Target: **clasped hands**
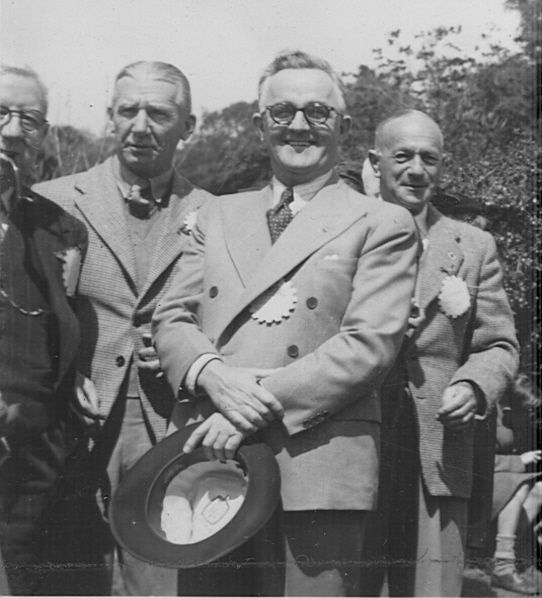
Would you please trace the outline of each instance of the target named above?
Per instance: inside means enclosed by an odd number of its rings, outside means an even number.
[[[242,442],[246,437],[274,421],[281,420],[284,414],[282,404],[260,383],[263,379],[276,372],[278,369],[259,369],[227,366],[217,359],[208,363],[199,375],[197,384],[210,398],[217,410],[200,425],[196,429],[187,440],[183,448],[183,453],[189,453],[201,444],[208,459],[224,460],[232,458]]]

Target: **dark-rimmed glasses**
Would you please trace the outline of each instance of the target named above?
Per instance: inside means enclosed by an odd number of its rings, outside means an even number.
[[[10,122],[14,114],[18,115],[19,117],[21,128],[23,132],[31,134],[36,132],[47,122],[43,114],[36,110],[21,110],[11,109],[5,106],[0,106],[0,126],[4,126]]]
[[[290,125],[293,121],[298,111],[302,112],[307,122],[312,125],[324,125],[333,111],[340,115],[335,108],[331,107],[319,102],[311,102],[300,108],[289,102],[281,102],[270,106],[266,106],[265,110],[269,112],[271,119],[277,124],[285,126]]]

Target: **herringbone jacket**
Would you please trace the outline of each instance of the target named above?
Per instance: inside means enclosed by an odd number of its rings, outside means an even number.
[[[449,385],[462,380],[474,382],[482,392],[489,410],[500,399],[516,372],[518,364],[518,349],[513,318],[502,284],[502,271],[498,260],[495,242],[490,234],[467,224],[453,220],[440,214],[434,207],[429,206],[427,247],[420,260],[415,297],[422,314],[422,320],[406,347],[405,355],[409,384],[416,410],[419,433],[419,445],[423,479],[430,493],[436,496],[470,497],[472,483],[474,426],[464,432],[453,432],[445,428],[436,418],[444,390]],[[444,279],[454,276],[465,281],[469,295],[469,308],[456,318],[446,314],[439,299]]]
[[[89,232],[89,251],[83,265],[79,287],[78,312],[80,317],[82,341],[78,362],[79,370],[95,382],[99,398],[101,414],[107,417],[118,395],[131,359],[142,346],[142,334],[150,331],[150,321],[157,303],[167,288],[189,236],[189,228],[184,223],[188,215],[192,215],[211,196],[207,192],[197,189],[185,179],[175,174],[173,183],[167,224],[156,242],[147,280],[137,291],[135,258],[121,203],[117,200],[119,193],[110,158],[103,163],[85,172],[61,178],[35,186],[37,191],[55,201],[86,224]],[[157,441],[164,436],[173,403],[173,395],[167,384],[153,375],[139,377],[141,401],[149,423]]]

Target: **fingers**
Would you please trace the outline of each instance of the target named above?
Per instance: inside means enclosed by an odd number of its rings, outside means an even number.
[[[193,450],[199,446],[210,428],[210,417],[194,430],[185,443],[182,450],[184,454],[190,454]]]
[[[261,382],[257,384],[261,389],[260,393],[258,393],[258,397],[261,402],[271,411],[273,419],[282,419],[284,415],[284,409],[282,405],[278,399],[270,392],[269,392]]]
[[[206,420],[195,429],[185,443],[183,447],[183,453],[188,454],[200,446],[201,446],[207,459],[212,460],[224,460],[232,458],[246,435],[237,430],[219,413],[215,413]]]
[[[151,373],[155,372],[157,377],[163,376],[163,372],[161,370],[161,365],[155,347],[147,345],[138,351],[138,358],[136,361],[136,365],[140,370]],[[150,333],[144,333],[143,338],[144,342],[150,342]]]

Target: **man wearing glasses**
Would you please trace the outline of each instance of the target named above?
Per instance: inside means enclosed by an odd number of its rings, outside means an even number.
[[[75,374],[74,359],[79,340],[79,325],[72,308],[82,258],[87,246],[87,236],[84,226],[52,202],[30,191],[27,186],[37,154],[47,132],[47,93],[37,75],[29,69],[0,65],[0,546],[11,594],[36,594],[47,556],[42,554],[44,525],[58,480],[63,471],[65,454],[63,430],[73,392]],[[4,576],[0,573],[0,593],[8,593]]]
[[[275,556],[254,550],[258,573],[279,577],[285,571],[285,588],[268,583],[258,592],[301,596],[360,595],[360,559],[366,512],[374,507],[378,472],[379,384],[396,356],[407,321],[417,250],[413,221],[407,211],[360,195],[340,181],[336,171],[340,138],[350,128],[341,81],[327,62],[298,51],[280,54],[265,71],[259,83],[259,111],[253,119],[270,154],[274,177],[265,189],[212,200],[201,211],[187,252],[169,291],[156,310],[152,328],[162,367],[175,392],[181,385],[186,400],[176,405],[171,419],[180,427],[207,416],[183,447],[186,452],[201,444],[212,458],[230,458],[243,440],[258,431],[276,454],[282,477],[283,536]],[[220,567],[211,566],[204,579],[212,581]],[[202,593],[224,593],[223,583]]]

